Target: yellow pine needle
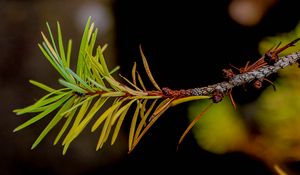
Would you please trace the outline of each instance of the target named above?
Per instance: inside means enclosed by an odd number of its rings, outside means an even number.
[[[91,131],[94,132],[106,118],[116,110],[124,101],[129,100],[126,98],[123,99],[115,103],[102,114],[96,121],[92,127]]]
[[[167,104],[169,105],[162,105],[164,106],[160,108],[156,110],[155,110],[151,117],[152,119],[144,129],[140,135],[134,140],[131,150],[129,150],[129,153],[133,150],[140,140],[144,135],[150,128],[161,115],[171,106],[171,103],[173,99],[168,99],[171,100],[166,103]]]
[[[103,145],[106,141],[110,131],[111,127],[111,125],[109,124],[111,121],[112,115],[110,115],[110,116],[106,118],[104,125],[102,129],[102,131],[97,144],[96,151],[97,151],[102,148]]]
[[[147,90],[140,75],[138,72],[136,72],[138,77],[139,82],[142,87],[144,91],[148,91]]]
[[[123,108],[120,108],[112,118],[111,126],[112,125],[113,125],[118,118],[125,110],[129,109],[133,102],[134,102],[138,99],[134,99],[132,100],[128,103],[125,105],[121,107]]]
[[[94,102],[94,104],[88,113],[78,126],[74,132],[72,138],[76,138],[83,130],[87,125],[96,113],[104,104],[108,98],[99,98],[95,104]]]
[[[207,111],[212,105],[214,103],[209,103],[199,115],[191,122],[184,132],[180,138],[178,143],[177,148],[178,150],[178,147],[185,137],[190,130],[195,124]]]
[[[167,99],[165,100],[160,104],[158,106],[151,117],[149,118],[149,122],[150,121],[160,113],[162,112],[160,111],[163,111],[167,106],[171,106],[171,102],[175,99]]]
[[[116,91],[117,92],[108,92],[101,95],[101,97],[120,97],[125,95],[125,93],[124,92],[120,92]]]
[[[132,69],[132,80],[134,85],[137,86],[136,83],[136,63],[135,61]]]
[[[91,101],[85,101],[81,107],[76,117],[75,116],[75,120],[72,126],[67,135],[63,141],[63,145],[71,143],[72,141],[73,136],[76,130],[76,129],[80,123],[91,103]]]
[[[73,110],[70,114],[65,115],[66,118],[67,116],[67,121],[66,119],[65,123],[60,131],[56,137],[54,141],[53,145],[56,145],[60,139],[61,137],[62,136],[69,125],[74,116],[74,115],[76,111],[77,110]]]
[[[133,142],[134,135],[134,131],[136,127],[137,118],[140,110],[140,103],[141,102],[137,101],[137,105],[132,119],[129,133],[128,146],[129,150],[131,150]]]
[[[106,42],[102,47],[102,52],[104,52],[108,46],[108,44]]]
[[[92,35],[94,28],[94,23],[92,23],[89,29],[88,36],[87,42],[88,40],[89,42]]]
[[[157,98],[156,100],[154,100],[144,116],[142,118],[136,130],[134,138],[136,140],[140,133],[142,129],[143,125],[146,125],[146,120],[149,115],[153,109],[155,105],[158,100]]]
[[[149,78],[152,83],[157,90],[161,91],[161,89],[156,82],[152,75],[151,70],[150,72],[150,68],[149,66],[146,58],[142,50],[141,45],[139,45],[140,53],[141,54],[144,66],[144,67]]]
[[[142,92],[142,90],[136,86],[136,82],[135,84],[131,82],[125,77],[120,74],[118,75],[123,78],[126,82],[132,86],[137,90]]]
[[[115,110],[106,117],[105,122],[100,135],[96,148],[96,152],[97,151],[101,148],[102,148],[103,144],[104,144],[106,135],[109,134],[108,131],[108,129],[109,131],[111,127],[110,124],[112,117],[117,110],[118,112],[118,108],[121,106],[119,104]]]
[[[172,106],[173,106],[183,103],[188,102],[194,100],[207,99],[212,97],[208,96],[188,96],[190,97],[185,97],[177,99],[173,101],[172,102]]]
[[[113,78],[111,77],[105,77],[108,82],[122,91],[124,91],[129,93],[133,95],[147,95],[147,93],[139,91],[134,90],[120,83]]]
[[[145,114],[146,106],[148,99],[145,99],[142,103],[141,101],[142,106],[141,104],[140,117],[143,118]]]
[[[46,44],[53,55],[57,61],[59,64],[60,62],[56,53],[50,43],[47,38],[44,34],[45,33],[41,32],[43,38]]]
[[[118,120],[117,124],[116,124],[115,128],[111,141],[111,145],[113,145],[117,137],[122,124],[125,117],[129,108],[127,108],[121,115]]]
[[[97,101],[90,110],[89,112],[83,120],[79,123],[75,125],[73,123],[73,126],[67,136],[66,139],[65,143],[62,144],[64,144],[64,148],[63,153],[64,155],[67,150],[67,149],[72,141],[79,135],[86,126],[90,120],[91,120],[94,115],[103,105],[106,102],[107,98],[105,99],[99,98]],[[77,118],[76,119],[74,123],[76,122]]]

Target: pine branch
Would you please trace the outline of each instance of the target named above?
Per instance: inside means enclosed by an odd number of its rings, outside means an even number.
[[[250,66],[248,61],[245,67],[239,69],[234,67],[239,72],[235,73],[230,69],[224,71],[228,80],[216,84],[198,88],[183,90],[173,90],[167,87],[161,88],[156,81],[153,76],[146,58],[140,45],[140,52],[144,68],[150,82],[152,83],[154,90],[149,90],[145,87],[143,79],[138,72],[136,63],[133,64],[131,80],[120,75],[124,82],[117,81],[113,75],[119,68],[118,66],[112,69],[108,68],[104,55],[107,45],[99,46],[95,46],[95,43],[98,31],[91,22],[91,18],[89,18],[86,25],[81,42],[77,62],[76,71],[73,71],[70,65],[72,45],[72,40],[69,40],[66,51],[64,48],[62,35],[60,24],[57,22],[57,35],[58,47],[49,25],[47,24],[50,41],[42,31],[43,42],[38,45],[44,56],[59,73],[62,78],[58,81],[63,87],[59,89],[55,89],[41,83],[31,80],[30,83],[44,90],[48,93],[33,104],[25,108],[13,110],[18,115],[29,113],[39,113],[17,127],[14,132],[21,130],[37,122],[52,113],[56,114],[41,133],[32,146],[32,149],[36,147],[57,124],[64,121],[65,122],[54,141],[55,146],[62,138],[63,154],[65,154],[70,145],[91,122],[93,118],[95,120],[91,128],[92,132],[101,129],[96,150],[100,149],[108,140],[109,136],[112,135],[110,143],[114,145],[123,122],[126,116],[132,116],[128,139],[128,144],[129,152],[131,152],[150,128],[163,114],[168,109],[179,104],[195,100],[211,99],[213,103],[217,103],[221,101],[224,95],[229,95],[235,108],[235,104],[230,92],[235,87],[254,82],[256,87],[260,87],[262,81],[266,80],[269,75],[275,73],[284,68],[297,62],[299,63],[300,51],[290,55],[278,58],[279,53],[289,47],[294,45],[299,39],[293,41],[284,47],[280,48],[271,49],[257,61]],[[180,144],[189,131],[211,105],[211,104],[191,122],[179,140]],[[100,115],[99,112],[107,102],[111,106],[106,109]],[[133,115],[128,115],[129,111],[133,108]]]
[[[227,81],[225,81],[211,85],[208,86],[191,89],[185,90],[185,92],[187,96],[191,96],[204,95],[213,96],[213,93],[217,91],[221,93],[225,93],[232,89],[232,88],[245,84],[250,83],[255,80],[260,80],[264,78],[266,78],[270,75],[278,72],[278,71],[296,63],[299,63],[300,55],[300,51],[279,58],[279,60],[273,65],[266,65],[262,67],[249,72],[247,72],[240,74],[235,75]]]

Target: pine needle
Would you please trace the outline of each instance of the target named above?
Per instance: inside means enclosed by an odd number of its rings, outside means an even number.
[[[161,91],[161,89],[158,85],[153,77],[151,72],[146,58],[142,50],[141,45],[139,46],[140,50],[140,54],[141,54],[144,66],[144,67],[149,78],[152,83],[157,90]]]
[[[197,117],[191,122],[184,132],[180,138],[178,143],[177,146],[177,150],[178,148],[178,147],[181,143],[187,134],[190,130],[197,122],[207,111],[211,106],[213,103],[209,103]]]

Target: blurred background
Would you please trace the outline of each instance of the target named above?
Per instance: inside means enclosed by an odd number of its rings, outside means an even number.
[[[280,91],[281,85],[295,85],[290,83],[297,75],[290,73],[284,74],[290,81],[279,81],[278,91],[267,97],[262,98],[263,87],[260,91],[249,88],[246,92],[241,88],[233,91],[233,95],[238,107],[238,111],[211,114],[219,117],[207,121],[215,127],[206,130],[205,138],[197,136],[197,132],[201,133],[201,126],[195,126],[200,129],[188,135],[176,151],[177,141],[191,120],[201,109],[201,104],[183,104],[170,109],[156,123],[144,137],[132,153],[127,154],[127,137],[130,120],[125,124],[121,135],[114,146],[107,145],[100,151],[95,151],[97,135],[86,131],[72,144],[67,154],[62,157],[62,146],[51,146],[55,135],[59,130],[55,130],[34,150],[29,150],[32,144],[49,120],[46,119],[17,133],[12,132],[14,128],[26,120],[28,116],[16,116],[11,110],[29,105],[42,96],[45,92],[29,84],[28,80],[33,79],[55,87],[60,87],[57,81],[59,76],[42,55],[36,44],[42,41],[40,31],[46,31],[46,21],[55,29],[56,21],[60,22],[64,39],[73,38],[73,57],[77,54],[80,40],[86,20],[90,15],[99,31],[98,44],[108,43],[108,48],[105,52],[105,56],[110,66],[121,65],[121,75],[129,77],[134,60],[142,67],[138,47],[141,44],[154,76],[159,84],[174,89],[182,89],[198,87],[223,81],[221,70],[231,64],[241,67],[248,61],[254,61],[260,57],[262,53],[259,48],[261,41],[267,37],[289,32],[295,29],[300,19],[299,8],[296,1],[288,0],[243,0],[193,1],[125,0],[71,0],[11,1],[0,0],[0,14],[1,18],[0,29],[0,115],[0,174],[58,174],[82,175],[87,174],[120,174],[171,173],[181,171],[186,173],[209,174],[265,174],[276,174],[282,169],[291,174],[300,174],[299,156],[300,148],[297,120],[293,118],[282,125],[282,120],[270,123],[269,119],[275,115],[273,109],[279,109],[288,102],[288,109],[282,110],[283,115],[297,115],[299,108],[291,102],[297,102],[298,84],[294,86],[294,91]],[[276,135],[272,124],[293,130],[283,131]],[[214,133],[225,131],[233,127],[240,128],[217,137]],[[221,116],[235,116],[234,122],[226,126],[227,119]],[[276,147],[272,139],[283,133],[284,137],[276,141]],[[278,97],[279,101],[271,101],[274,94],[284,96]],[[264,45],[265,49],[274,46],[274,41]],[[256,108],[267,104],[274,105],[266,109]],[[253,142],[247,138],[260,135]],[[273,81],[277,80],[278,74],[269,78]],[[235,146],[226,147],[229,140]],[[285,142],[293,136],[293,142]],[[277,149],[278,145],[282,146],[286,149]],[[222,108],[216,109],[210,111],[222,111]],[[230,104],[225,110],[231,109]],[[282,100],[288,94],[288,99]],[[214,148],[215,143],[220,147]],[[216,120],[219,125],[214,125]],[[268,160],[274,158],[274,162]]]

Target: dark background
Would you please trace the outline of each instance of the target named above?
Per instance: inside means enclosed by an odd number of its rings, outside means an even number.
[[[76,49],[83,27],[75,28],[74,16],[78,7],[82,6],[87,2],[76,1],[2,1],[0,3],[0,16],[2,17],[0,25],[0,65],[1,103],[0,135],[1,141],[0,174],[134,174],[175,173],[182,172],[186,174],[239,174],[264,175],[273,174],[271,170],[260,160],[245,154],[236,152],[219,155],[208,152],[199,147],[190,133],[176,152],[176,148],[179,137],[188,125],[187,112],[187,103],[168,110],[148,132],[130,155],[126,153],[127,142],[121,139],[119,146],[108,146],[99,152],[94,151],[97,136],[89,136],[89,132],[85,133],[74,144],[65,157],[61,155],[62,148],[58,146],[53,147],[51,142],[54,137],[50,136],[36,149],[31,152],[30,147],[44,125],[35,125],[17,133],[12,133],[13,129],[24,120],[12,113],[13,109],[31,104],[34,99],[38,99],[43,93],[28,83],[29,79],[39,80],[58,88],[57,82],[58,76],[42,57],[36,45],[41,39],[39,31],[45,29],[45,20],[54,26],[56,20],[60,21],[65,36],[74,38],[74,49]],[[188,0],[182,1],[136,0],[116,1],[104,1],[111,7],[115,24],[112,38],[103,36],[104,41],[100,39],[100,43],[113,40],[113,49],[107,51],[121,68],[121,73],[126,76],[130,76],[130,70],[135,60],[142,67],[138,47],[140,43],[152,69],[153,74],[160,86],[167,86],[174,89],[181,89],[192,88],[216,83],[223,80],[221,70],[230,63],[240,66],[244,65],[247,60],[255,60],[260,56],[258,52],[258,44],[262,38],[284,32],[288,32],[294,28],[300,19],[299,8],[295,1],[277,1],[268,11],[259,23],[254,26],[243,26],[234,21],[228,14],[229,0],[211,1],[194,1]],[[259,93],[251,91],[240,96],[236,90],[236,102],[241,105],[255,100]],[[129,119],[124,128],[125,139],[130,125]],[[99,4],[102,1],[87,1]],[[297,166],[291,168],[297,170]]]

